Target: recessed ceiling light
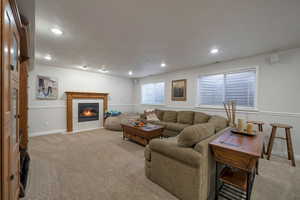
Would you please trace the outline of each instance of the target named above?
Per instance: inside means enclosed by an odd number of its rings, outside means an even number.
[[[63,34],[62,30],[61,30],[57,28],[52,28],[51,31],[53,33],[56,35],[62,35]]]
[[[82,69],[83,70],[87,70],[89,68],[86,66],[79,66],[78,68]]]
[[[102,73],[108,73],[110,71],[106,69],[99,69],[98,71]]]
[[[132,71],[129,71],[128,74],[129,75],[131,76],[133,73]]]
[[[108,69],[107,71],[106,65],[102,65],[100,69],[98,69],[99,72],[104,73],[108,73],[109,71]]]
[[[52,59],[51,55],[47,55],[43,58],[47,60],[52,60]]]
[[[215,54],[219,53],[219,49],[215,48],[211,49],[210,52],[211,54]]]
[[[161,65],[161,67],[166,67],[167,66],[165,62],[162,62]]]

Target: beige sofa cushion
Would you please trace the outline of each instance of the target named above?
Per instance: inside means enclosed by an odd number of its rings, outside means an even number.
[[[170,122],[157,121],[153,121],[149,123],[153,124],[160,125],[165,127],[166,128],[168,123]]]
[[[187,124],[185,124],[177,123],[169,122],[167,123],[166,124],[166,129],[168,129],[174,131],[180,132],[181,131],[185,128],[191,125]]]
[[[195,112],[194,115],[194,124],[196,124],[207,123],[210,117],[210,115],[200,112]]]
[[[199,124],[187,127],[179,134],[178,139],[178,145],[184,147],[191,147],[195,145],[201,141],[207,138],[215,133],[215,127],[213,123],[206,123],[202,124]]]
[[[166,156],[174,159],[194,167],[199,167],[201,163],[201,154],[192,148],[188,148],[180,147],[177,144],[177,137],[169,137],[171,138],[159,139],[154,139],[150,141],[149,145],[150,149],[155,151]]]
[[[194,116],[194,112],[192,111],[179,111],[177,114],[177,121],[178,123],[187,124],[193,124]]]
[[[163,110],[155,109],[156,117],[157,115],[158,119],[162,121],[163,120],[163,116],[164,112]]]
[[[215,131],[218,132],[223,129],[227,127],[228,125],[228,120],[226,118],[219,116],[215,115],[213,116],[209,119],[208,123],[210,123],[214,124],[215,128]]]
[[[177,122],[177,112],[175,111],[164,111],[163,117],[163,121],[166,122]]]
[[[162,134],[164,137],[174,137],[179,135],[180,131],[175,131],[168,129],[165,128]]]

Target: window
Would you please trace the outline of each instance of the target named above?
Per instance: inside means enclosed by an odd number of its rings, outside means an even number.
[[[160,82],[156,83],[151,83],[142,85],[142,104],[164,104],[165,100],[165,83],[163,82]]]
[[[237,72],[228,73],[211,75],[205,76],[201,76],[198,80],[198,105],[211,106],[223,106],[223,102],[227,102],[233,100],[237,102],[237,106],[241,107],[252,108],[256,108],[256,101],[255,103],[256,95],[256,69],[249,69],[249,70]]]

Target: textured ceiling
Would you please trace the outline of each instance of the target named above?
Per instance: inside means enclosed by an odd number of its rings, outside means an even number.
[[[96,69],[105,64],[112,75],[128,76],[129,69],[133,71],[133,77],[140,77],[202,65],[220,61],[249,56],[280,49],[299,47],[300,43],[300,0],[294,0],[169,0],[87,0],[83,1],[65,0],[37,0],[36,5],[36,62],[40,63],[64,67],[74,67],[85,65]],[[64,34],[58,38],[49,31],[53,27],[58,27],[62,29]],[[210,55],[209,50],[213,47],[218,47],[220,51],[219,55]],[[42,58],[46,54],[52,54],[53,61],[47,61]],[[159,67],[162,61],[166,62],[168,66],[164,68]]]

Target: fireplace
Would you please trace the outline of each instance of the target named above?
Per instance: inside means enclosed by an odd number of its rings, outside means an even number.
[[[93,121],[99,120],[99,103],[78,103],[78,122],[82,122]]]

